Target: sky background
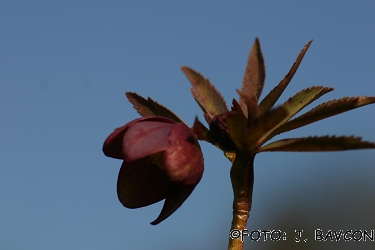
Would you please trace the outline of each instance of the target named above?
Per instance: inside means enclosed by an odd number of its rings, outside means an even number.
[[[267,71],[263,98],[287,73],[301,49],[310,39],[314,40],[294,78],[281,98],[279,104],[297,92],[314,84],[336,88],[310,105],[303,112],[322,102],[346,96],[375,95],[375,1],[119,1],[16,1],[0,0],[0,248],[8,250],[83,249],[226,249],[231,220],[233,198],[229,176],[230,164],[220,151],[205,142],[201,143],[205,159],[205,171],[201,181],[186,202],[170,217],[157,226],[149,225],[160,213],[163,202],[135,210],[124,208],[117,199],[116,184],[121,161],[105,157],[101,150],[103,142],[113,129],[139,117],[123,93],[129,91],[152,98],[177,113],[187,124],[192,125],[196,115],[203,121],[201,111],[190,94],[190,84],[179,68],[184,65],[191,67],[210,79],[228,102],[238,97],[235,90],[240,88],[248,54],[256,36],[260,40]],[[374,249],[375,242],[314,242],[314,229],[335,230],[375,230],[375,150],[329,153],[262,153],[255,158],[255,180],[253,206],[248,224],[248,230],[280,229],[287,232],[287,240],[283,242],[252,242],[246,239],[246,246],[255,249],[289,249]],[[317,135],[356,135],[375,142],[375,105],[370,105],[291,132],[277,138]],[[294,243],[294,230],[304,230],[307,243]]]

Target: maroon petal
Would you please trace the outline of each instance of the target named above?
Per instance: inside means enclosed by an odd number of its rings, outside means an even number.
[[[168,139],[169,134],[173,124],[163,122],[155,121],[145,121],[134,124],[128,129],[123,138],[123,154],[126,161],[132,161],[140,159],[145,157],[165,150],[169,144]]]
[[[134,124],[144,121],[156,121],[168,123],[174,123],[173,121],[167,118],[161,117],[142,117],[144,118],[139,118],[132,121],[119,128],[115,129],[106,139],[104,143],[102,148],[103,152],[106,156],[118,159],[124,159],[122,150],[123,144],[123,138],[125,133],[128,129],[130,127]]]
[[[137,208],[147,206],[166,198],[171,185],[171,184],[167,177],[160,169],[157,165],[153,164],[150,158],[151,157],[132,162],[128,162],[124,161],[121,167],[118,178],[117,189],[118,198],[123,205],[128,208]]]
[[[106,139],[104,143],[102,148],[103,152],[106,156],[118,159],[123,159],[122,146],[123,137],[125,133],[128,128],[129,124],[127,124],[123,126],[114,130]]]
[[[172,128],[168,140],[170,144],[164,154],[164,169],[172,182],[181,184],[186,185],[196,185],[200,180],[203,174],[204,166],[203,160],[203,156],[196,138],[191,129],[182,123],[175,123]]]
[[[195,186],[195,185],[184,186],[178,185],[174,185],[171,189],[171,191],[166,199],[161,212],[157,219],[150,223],[153,225],[155,225],[159,223],[167,218],[174,212],[179,208],[192,192],[194,190]]]

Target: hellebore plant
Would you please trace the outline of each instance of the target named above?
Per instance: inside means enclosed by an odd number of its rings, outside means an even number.
[[[263,100],[259,102],[265,80],[265,67],[259,41],[257,38],[249,55],[241,90],[237,90],[239,97],[238,101],[233,99],[230,111],[222,96],[210,82],[200,74],[187,67],[181,68],[192,84],[191,92],[203,112],[204,117],[209,126],[208,128],[196,118],[193,127],[189,128],[176,114],[149,98],[144,98],[135,93],[126,92],[127,98],[142,117],[131,122],[115,130],[104,142],[103,151],[106,156],[124,160],[117,181],[117,191],[120,202],[127,208],[136,208],[146,206],[165,199],[163,208],[158,218],[150,224],[156,225],[171,215],[186,200],[200,180],[203,173],[203,156],[197,140],[205,140],[220,149],[232,164],[230,175],[234,194],[232,230],[245,230],[251,209],[254,178],[254,158],[257,153],[271,151],[308,152],[375,148],[375,143],[363,141],[358,137],[348,136],[321,136],[283,139],[266,144],[274,136],[359,107],[375,103],[375,97],[346,97],[325,102],[296,118],[292,119],[302,109],[323,95],[333,90],[333,88],[318,86],[310,87],[299,92],[290,98],[280,106],[273,107],[292,79],[312,41],[305,45],[286,76]],[[230,237],[228,249],[243,249],[243,243],[240,238]]]

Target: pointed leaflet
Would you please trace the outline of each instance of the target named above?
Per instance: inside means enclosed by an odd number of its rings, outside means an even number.
[[[256,152],[277,151],[305,152],[330,151],[336,151],[347,150],[360,149],[375,148],[375,143],[364,141],[362,141],[360,137],[352,137],[354,136],[347,137],[343,136],[339,137],[331,136],[325,136],[321,137],[294,138],[285,139],[273,142],[257,150]]]
[[[126,92],[125,94],[128,99],[134,106],[133,106],[141,116],[145,117],[150,116],[159,116],[168,118],[176,122],[183,122],[179,117],[167,108],[154,101],[150,98],[146,99],[139,95],[133,92]]]
[[[243,112],[242,109],[239,104],[236,100],[237,99],[233,99],[232,101],[232,105],[231,110],[234,111],[235,111],[243,115],[245,114]]]
[[[267,96],[263,99],[259,105],[260,113],[262,114],[270,110],[274,105],[283,92],[290,82],[297,70],[303,58],[309,47],[312,42],[312,40],[310,40],[304,47],[298,56],[296,60],[286,76],[284,78]]]
[[[332,91],[333,89],[334,88],[330,88],[321,86],[314,86],[303,90],[299,92],[295,95],[291,97],[283,104],[282,105],[286,110],[288,114],[280,123],[278,126],[280,126],[291,118],[301,110],[312,102],[328,92]],[[262,137],[261,142],[264,143],[274,136],[275,136],[275,130],[274,130]]]
[[[202,106],[201,105],[198,101],[198,100],[194,98],[194,99],[203,112],[203,115],[207,123],[210,124],[211,122],[211,118],[207,113],[204,107]]]
[[[308,112],[282,125],[275,130],[275,134],[278,134],[295,129],[309,124],[335,115],[357,108],[363,106],[370,104],[375,103],[375,97],[366,97],[361,96],[357,97],[346,97],[336,100],[332,100],[321,104],[316,107]]]
[[[257,145],[258,140],[264,135],[270,131],[272,131],[283,120],[287,117],[288,113],[286,109],[281,106],[268,112],[257,119],[254,122],[250,127],[247,132],[246,137],[246,143],[250,150],[254,149]]]
[[[229,111],[223,97],[221,95],[212,84],[199,73],[187,67],[181,67],[182,70],[190,81],[192,85],[191,91],[194,97],[204,111],[204,112],[208,114],[210,118],[222,113]]]
[[[258,101],[264,86],[265,78],[265,68],[264,61],[261,50],[260,45],[259,39],[257,37],[248,57],[248,62],[246,67],[241,90],[247,95],[253,97],[257,101]],[[246,114],[246,101],[240,96],[239,102],[245,114]]]
[[[240,96],[240,100],[242,100],[246,107],[246,109],[243,109],[248,111],[245,114],[246,117],[251,121],[255,120],[258,116],[259,110],[257,101],[253,96],[248,94],[241,90],[237,90],[237,92]]]

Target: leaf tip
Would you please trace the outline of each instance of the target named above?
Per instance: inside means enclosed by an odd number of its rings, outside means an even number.
[[[185,74],[186,72],[186,70],[187,72],[190,68],[186,66],[181,66],[180,68]]]

